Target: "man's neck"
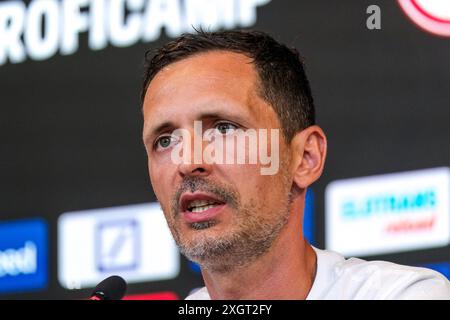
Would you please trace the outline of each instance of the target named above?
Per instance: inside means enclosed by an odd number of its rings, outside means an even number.
[[[202,271],[203,277],[211,299],[249,299],[305,299],[313,285],[316,268],[316,255],[313,249],[304,239],[301,235],[301,215],[291,214],[290,219],[274,242],[269,252],[262,256],[253,263],[237,268],[226,273],[217,273],[207,270]]]

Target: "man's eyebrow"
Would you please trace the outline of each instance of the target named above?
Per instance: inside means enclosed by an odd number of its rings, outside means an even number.
[[[147,142],[151,139],[151,138],[156,136],[162,132],[167,131],[170,129],[174,130],[174,125],[172,122],[168,121],[155,126],[156,127],[151,128],[147,130],[144,136],[144,141]]]
[[[218,112],[214,112],[214,111],[212,112],[206,112],[202,113],[198,116],[198,120],[203,120],[221,118],[225,118],[231,116],[227,114],[219,111]]]
[[[230,112],[223,110],[225,109],[221,109],[219,110],[215,110],[204,112],[203,112],[199,115],[197,119],[199,120],[218,119],[225,119],[232,120],[247,124],[248,120],[246,116],[238,113]]]

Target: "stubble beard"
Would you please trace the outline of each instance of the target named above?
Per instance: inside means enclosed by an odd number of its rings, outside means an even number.
[[[228,185],[218,184],[199,177],[189,177],[181,184],[173,198],[170,213],[172,219],[168,219],[168,224],[175,241],[183,255],[200,265],[203,269],[219,273],[227,273],[250,264],[257,259],[267,253],[289,219],[291,201],[290,187],[287,186],[287,177],[283,176],[283,186],[286,190],[285,197],[279,201],[276,212],[269,212],[270,209],[265,206],[264,199],[250,199],[246,204],[242,204],[239,194],[236,189]],[[227,203],[232,215],[232,225],[226,233],[217,234],[211,231],[218,222],[214,219],[202,222],[190,224],[191,229],[198,233],[194,236],[189,238],[184,237],[179,230],[180,218],[176,219],[179,211],[178,199],[182,192],[187,190],[194,191],[199,190],[210,193]]]

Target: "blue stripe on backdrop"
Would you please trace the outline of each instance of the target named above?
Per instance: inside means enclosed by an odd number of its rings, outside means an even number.
[[[421,267],[428,268],[436,271],[442,274],[450,280],[450,262],[441,262],[437,263],[433,263],[423,264],[419,266]]]
[[[307,189],[306,197],[304,214],[303,225],[303,232],[305,237],[311,245],[315,245],[316,244],[315,233],[315,221],[314,216],[315,206],[314,202],[315,198],[315,194],[311,188]]]

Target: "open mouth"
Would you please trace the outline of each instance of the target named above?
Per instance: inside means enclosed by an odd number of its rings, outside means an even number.
[[[189,212],[198,213],[203,212],[207,210],[215,207],[219,205],[217,202],[208,200],[194,200],[189,203],[187,209]]]
[[[180,206],[183,217],[186,221],[190,223],[203,221],[210,220],[216,217],[222,210],[226,205],[224,202],[210,195],[203,193],[186,193],[181,196],[180,201]]]

